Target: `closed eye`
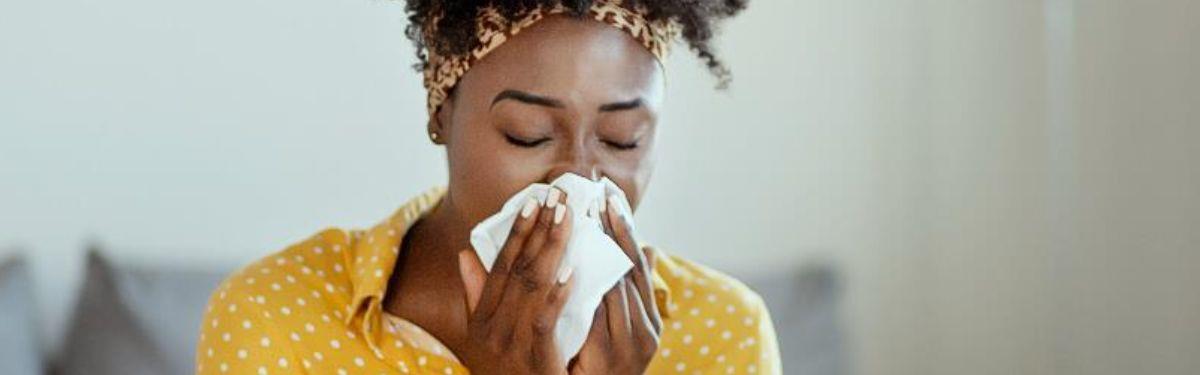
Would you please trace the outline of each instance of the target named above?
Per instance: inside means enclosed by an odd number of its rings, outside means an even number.
[[[543,138],[530,140],[526,139],[519,138],[508,134],[504,134],[506,139],[510,144],[520,147],[529,148],[537,147],[545,142],[550,140],[550,138]]]
[[[607,145],[615,149],[624,151],[625,150],[630,150],[634,149],[638,147],[638,142],[625,143],[610,141],[602,141]]]

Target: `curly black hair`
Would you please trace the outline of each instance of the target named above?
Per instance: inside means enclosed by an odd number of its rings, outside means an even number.
[[[414,66],[419,72],[429,65],[427,50],[443,56],[466,53],[477,46],[475,18],[479,9],[490,5],[495,7],[506,19],[514,20],[527,9],[561,4],[568,9],[568,14],[575,17],[583,17],[592,5],[592,0],[406,0],[406,7],[409,23],[406,29],[406,36],[415,44],[418,63]],[[641,6],[646,10],[645,17],[651,21],[670,20],[681,26],[681,35],[689,47],[718,79],[718,88],[724,88],[731,80],[731,72],[716,56],[710,43],[717,21],[734,16],[746,7],[748,0],[625,0],[623,5],[631,8]],[[427,36],[424,32],[430,22],[436,22],[434,35]]]

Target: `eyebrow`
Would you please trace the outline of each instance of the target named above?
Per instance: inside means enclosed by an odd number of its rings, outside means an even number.
[[[629,110],[637,108],[642,106],[643,102],[642,98],[637,98],[629,101],[605,104],[600,106],[599,109],[600,112],[609,112],[616,111]]]
[[[512,89],[507,89],[496,95],[491,104],[492,108],[499,102],[507,99],[511,99],[523,103],[542,106],[554,108],[563,108],[564,106],[562,102],[556,99],[550,98]]]
[[[496,95],[491,104],[493,108],[498,102],[509,99],[528,104],[554,108],[564,108],[565,106],[560,100],[513,89],[506,89]],[[598,108],[598,112],[611,112],[616,111],[629,110],[641,107],[644,102],[642,98],[637,98],[632,100],[621,102],[610,103],[602,105]]]

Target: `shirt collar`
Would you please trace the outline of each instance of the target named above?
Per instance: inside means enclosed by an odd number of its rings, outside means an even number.
[[[374,350],[378,350],[377,343],[382,333],[381,320],[383,309],[382,302],[399,252],[401,241],[413,224],[439,204],[446,194],[446,186],[438,186],[427,190],[406,202],[388,218],[368,229],[351,232],[353,256],[343,259],[350,273],[353,295],[345,315],[344,323],[360,331]],[[657,306],[661,316],[667,318],[671,292],[661,274],[661,267],[653,271],[652,282]],[[644,249],[660,263],[667,258],[647,245],[643,245]]]

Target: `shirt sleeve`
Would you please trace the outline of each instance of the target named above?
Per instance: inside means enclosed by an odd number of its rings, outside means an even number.
[[[303,372],[285,338],[277,334],[277,329],[271,325],[270,312],[265,308],[262,296],[242,292],[228,285],[247,282],[235,276],[226,281],[211,297],[202,323],[201,336],[196,355],[197,374],[299,374]]]
[[[746,356],[747,367],[753,366],[757,368],[759,373],[768,374],[782,374],[781,360],[776,333],[773,322],[767,309],[763,307],[759,309],[758,318],[755,319],[756,328],[752,337],[756,340],[746,343],[750,348]]]
[[[714,355],[715,361],[709,361],[705,374],[782,374],[782,368],[776,333],[767,307],[758,295],[751,293],[745,296],[746,303],[741,306],[749,312],[736,322],[730,322],[730,326],[739,326],[730,333],[723,332],[721,339],[725,344],[719,347]],[[725,335],[731,335],[730,340],[724,340]]]

